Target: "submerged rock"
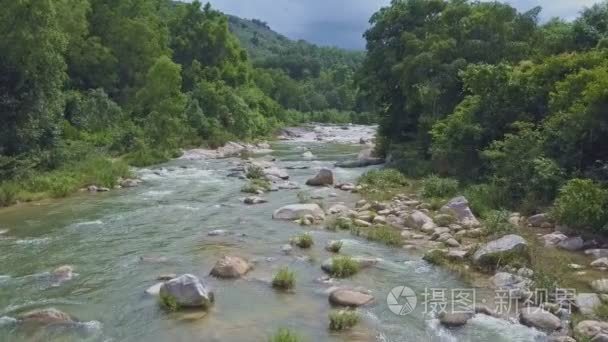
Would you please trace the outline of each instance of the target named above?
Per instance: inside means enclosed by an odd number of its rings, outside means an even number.
[[[244,275],[252,269],[254,268],[249,262],[242,258],[233,256],[225,256],[217,262],[212,270],[211,269],[210,275],[220,278],[228,279],[233,278],[238,278]]]
[[[273,219],[286,220],[294,220],[302,218],[307,215],[311,215],[317,220],[322,220],[325,218],[325,214],[322,208],[317,204],[295,204],[291,205],[288,205],[278,209],[273,213]]]
[[[24,324],[41,325],[59,324],[66,323],[74,323],[75,321],[70,315],[54,308],[46,308],[44,309],[39,309],[27,312],[18,316],[17,320]]]
[[[266,203],[269,201],[261,197],[256,196],[252,196],[244,199],[243,202],[248,205],[253,205]]]
[[[214,301],[214,297],[213,293],[204,282],[195,276],[190,274],[186,274],[161,284],[160,293],[160,297],[166,305],[174,305],[176,309],[183,307],[184,308],[201,308],[205,309],[211,306]]]
[[[310,179],[306,182],[306,185],[313,186],[318,186],[333,185],[334,183],[334,176],[332,171],[328,169],[321,169],[317,174],[316,176]]]
[[[58,283],[60,283],[71,280],[72,279],[74,274],[73,271],[73,267],[69,265],[65,265],[59,267],[52,271],[51,275],[54,281]]]

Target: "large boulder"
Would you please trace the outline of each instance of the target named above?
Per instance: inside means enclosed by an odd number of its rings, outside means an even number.
[[[574,334],[580,338],[586,341],[604,341],[606,340],[597,338],[601,336],[603,337],[608,334],[608,322],[595,321],[591,320],[580,321],[575,327],[574,330]]]
[[[365,167],[373,165],[379,165],[384,163],[386,161],[382,158],[378,158],[373,156],[373,149],[367,149],[360,152],[357,159],[358,160],[336,163],[336,167],[347,168],[352,168]]]
[[[578,293],[575,298],[575,303],[579,311],[584,315],[594,315],[596,308],[602,305],[602,301],[598,295],[594,293]]]
[[[307,215],[311,215],[317,220],[323,220],[325,216],[323,209],[317,204],[298,204],[288,205],[278,209],[273,213],[273,218],[281,220],[294,220],[302,218]]]
[[[365,305],[373,301],[374,297],[368,293],[360,291],[347,289],[337,289],[329,294],[329,302],[334,305],[341,306],[353,307],[357,307]]]
[[[468,200],[463,196],[459,196],[451,200],[439,210],[443,213],[452,214],[457,218],[459,222],[466,226],[471,227],[476,227],[480,225],[480,223],[470,209]]]
[[[558,248],[570,251],[578,251],[584,248],[584,240],[580,237],[572,237],[564,240],[558,243],[557,246]]]
[[[214,297],[213,293],[203,281],[195,276],[190,274],[186,274],[163,283],[160,289],[160,296],[163,302],[167,305],[173,306],[174,309],[182,308],[200,308],[205,309],[210,307],[214,301]]]
[[[474,254],[472,259],[475,264],[479,266],[490,267],[495,266],[500,260],[504,263],[513,259],[522,259],[529,260],[529,256],[528,245],[525,239],[518,235],[511,234],[490,242],[480,247]]]
[[[533,327],[545,332],[550,333],[562,328],[562,323],[560,319],[551,313],[540,308],[536,307],[527,307],[520,310],[520,322],[527,326]]]
[[[534,215],[527,219],[528,224],[533,227],[539,227],[543,226],[543,224],[551,223],[551,220],[548,214],[544,213],[540,214]]]
[[[306,182],[306,185],[313,186],[318,186],[333,185],[334,183],[334,176],[332,171],[328,169],[321,169],[317,174],[316,176],[310,179]]]
[[[591,287],[597,292],[605,294],[608,293],[608,279],[599,279],[591,282]]]
[[[66,313],[61,311],[54,308],[46,308],[44,309],[39,309],[27,312],[18,316],[17,318],[20,322],[25,324],[40,325],[62,324],[69,323],[73,323],[74,319]]]
[[[568,239],[569,238],[565,235],[559,232],[556,232],[548,234],[542,236],[541,239],[543,240],[545,247],[556,246],[563,241]]]
[[[252,269],[253,267],[248,261],[242,258],[234,256],[225,256],[217,262],[209,274],[218,278],[228,279],[233,278],[238,278],[244,275]]]
[[[429,216],[424,213],[420,211],[416,210],[406,217],[404,222],[406,226],[412,228],[421,230],[434,229],[436,226],[433,220]]]

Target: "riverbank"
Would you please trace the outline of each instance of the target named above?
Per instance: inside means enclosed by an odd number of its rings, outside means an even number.
[[[600,338],[605,331],[608,303],[605,272],[607,268],[605,240],[585,237],[555,223],[547,213],[526,217],[516,213],[496,210],[482,220],[476,218],[465,197],[457,197],[458,187],[447,180],[432,177],[419,181],[396,176],[397,172],[386,170],[360,179],[361,192],[370,203],[361,202],[350,216],[355,226],[359,219],[373,223],[382,222],[396,230],[401,238],[393,237],[402,248],[419,253],[426,261],[451,271],[475,288],[489,288],[495,291],[508,291],[508,303],[520,309],[499,313],[482,309],[483,313],[518,321],[548,334],[553,341],[566,341],[574,337],[584,341]],[[440,322],[451,327],[464,325],[474,315],[452,315],[448,313],[440,316]],[[485,304],[491,298],[483,298]]]

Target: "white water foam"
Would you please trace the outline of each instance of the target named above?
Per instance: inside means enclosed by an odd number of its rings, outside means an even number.
[[[16,240],[15,243],[19,245],[41,245],[48,244],[51,240],[51,238],[35,238],[33,239],[24,239]]]

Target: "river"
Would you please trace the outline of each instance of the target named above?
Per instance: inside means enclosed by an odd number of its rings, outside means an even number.
[[[0,230],[8,229],[6,237],[0,240],[0,316],[12,317],[21,312],[36,308],[55,307],[87,323],[75,333],[71,331],[28,331],[8,324],[0,328],[0,341],[266,341],[280,326],[295,330],[308,341],[543,341],[543,335],[520,325],[479,315],[463,328],[456,330],[445,330],[419,305],[413,313],[403,316],[392,313],[386,303],[387,293],[396,286],[405,285],[422,294],[426,288],[467,288],[455,275],[428,264],[418,255],[366,241],[345,232],[332,233],[319,227],[300,227],[294,223],[272,220],[272,212],[281,206],[298,202],[297,193],[302,190],[283,190],[266,194],[269,203],[252,206],[242,204],[244,180],[228,177],[229,170],[241,162],[238,158],[223,159],[175,160],[160,166],[136,171],[145,182],[136,188],[94,194],[82,193],[63,200],[17,206],[0,211]],[[317,281],[323,274],[319,264],[331,255],[324,250],[325,242],[332,239],[344,240],[343,254],[381,258],[379,266],[364,270],[350,279],[333,284],[359,286],[370,290],[377,299],[373,305],[359,309],[364,321],[350,333],[332,334],[327,329],[330,308],[325,291],[331,286]],[[362,147],[350,136],[337,142],[317,141],[306,135],[299,139],[271,143],[278,167],[307,166],[311,169],[288,170],[292,181],[302,184],[322,167],[333,167],[335,162],[354,159]],[[216,304],[207,315],[168,313],[160,308],[156,299],[144,294],[144,290],[155,284],[158,275],[191,273],[206,278],[215,291]],[[237,255],[256,261],[256,267],[243,280],[220,281],[207,276],[213,265],[223,255]],[[296,272],[296,291],[290,294],[276,292],[268,284],[274,272],[286,264]],[[284,255],[280,248],[293,236],[307,230],[311,230],[315,243],[311,251],[295,250],[292,255]],[[344,202],[351,204],[359,199],[357,195],[328,188],[315,189],[302,187],[325,198],[326,203]],[[72,265],[77,275],[70,280],[59,284],[49,281],[48,272],[62,265]],[[352,181],[371,168],[333,169],[339,181]],[[354,127],[349,130],[332,129],[328,135],[352,134]],[[303,150],[309,150],[317,157],[311,161],[301,158]],[[208,236],[208,232],[220,229],[231,233],[223,236]],[[335,191],[339,197],[328,197]]]

